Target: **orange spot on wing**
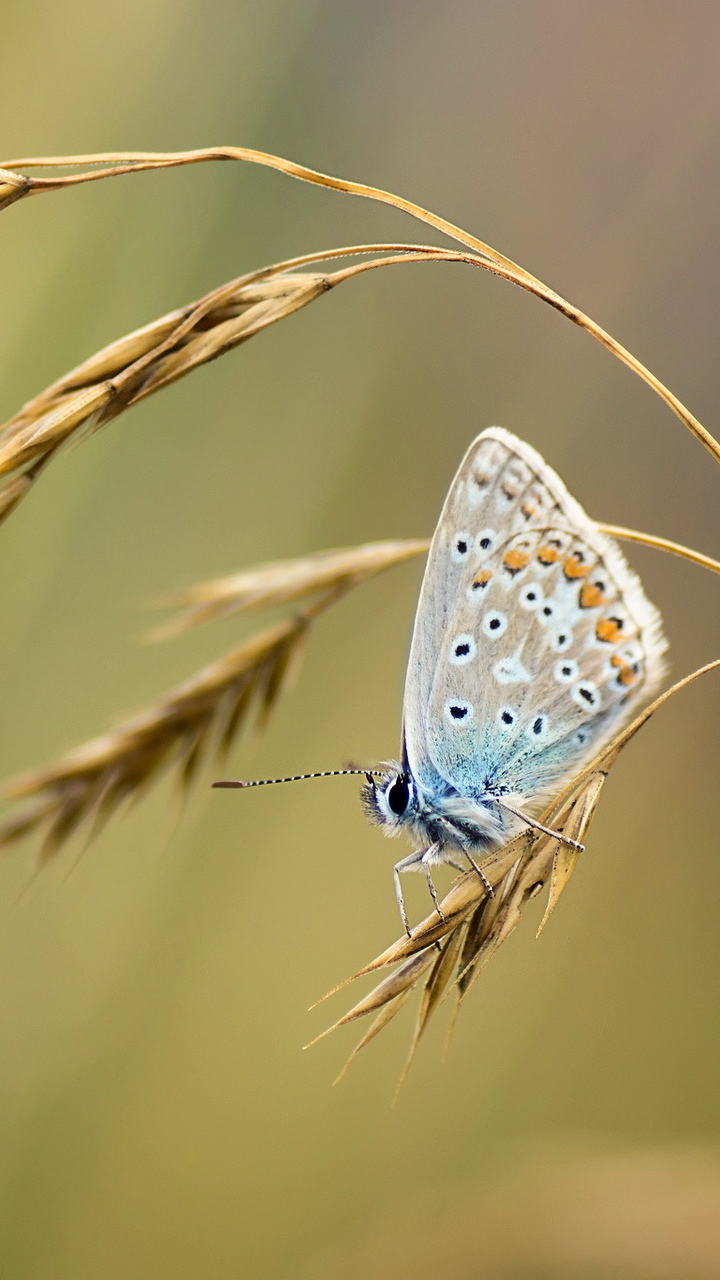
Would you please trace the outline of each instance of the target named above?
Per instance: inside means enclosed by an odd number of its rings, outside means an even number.
[[[526,519],[529,519],[537,514],[537,509],[529,504],[523,503],[521,506],[521,511],[523,515]]]
[[[616,620],[607,618],[599,620],[596,626],[596,635],[598,640],[609,643],[616,643],[622,638],[621,629]]]
[[[586,582],[582,584],[579,596],[579,603],[581,608],[593,608],[598,607],[605,602],[605,597],[602,591],[595,585]]]
[[[633,683],[637,674],[630,665],[626,662],[618,655],[614,655],[610,660],[611,665],[619,670],[616,679],[619,684],[627,686]]]
[[[489,482],[489,478],[486,474],[475,471],[473,474],[473,479],[476,485],[481,488],[486,487]]]
[[[557,548],[551,545],[543,545],[538,549],[537,557],[541,564],[548,566],[555,563],[559,558],[559,552]]]
[[[472,585],[474,589],[484,588],[490,580],[492,576],[492,571],[485,569],[480,572],[473,581]]]
[[[527,566],[530,556],[525,552],[517,548],[508,550],[503,559],[503,565],[511,574],[515,574]]]
[[[502,484],[502,491],[508,499],[515,499],[518,495],[518,490],[507,484]]]
[[[577,555],[573,554],[566,559],[563,566],[563,570],[566,577],[570,580],[579,579],[586,576],[589,571],[589,565],[585,564],[579,559]]]

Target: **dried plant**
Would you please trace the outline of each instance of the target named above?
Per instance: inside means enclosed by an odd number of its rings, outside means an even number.
[[[227,146],[172,153],[135,152],[96,153],[57,157],[35,157],[9,160],[0,164],[0,210],[25,197],[66,189],[85,183],[150,170],[170,168],[217,161],[239,161],[269,167],[291,177],[341,193],[362,197],[400,210],[465,246],[471,254],[457,257],[505,278],[544,301],[590,334],[650,386],[713,456],[720,463],[720,445],[679,399],[628,350],[581,310],[505,255],[451,222],[394,193],[318,172],[282,157],[248,148]],[[43,168],[60,169],[99,166],[81,173],[58,174],[48,178],[25,175],[18,170]],[[326,255],[312,255],[295,261],[296,266],[328,256],[335,256],[338,250]],[[432,248],[422,247],[421,254],[433,254]],[[363,252],[360,247],[345,252]],[[435,249],[437,256],[446,252]]]
[[[229,160],[265,165],[304,181],[392,206],[462,244],[462,251],[410,244],[365,245],[319,252],[265,267],[237,279],[106,347],[34,398],[0,429],[0,520],[10,514],[65,441],[92,433],[134,404],[312,302],[338,284],[379,266],[440,260],[462,262],[499,275],[541,299],[583,329],[638,375],[719,462],[720,446],[677,397],[617,341],[580,310],[504,255],[446,220],[392,193],[321,174],[277,156],[241,148],[228,147],[168,154],[135,153],[36,158],[7,162],[0,170],[0,210],[29,196],[144,170]],[[165,767],[175,762],[183,787],[189,784],[206,754],[225,751],[241,728],[264,721],[287,681],[313,618],[365,578],[426,549],[426,542],[373,544],[270,565],[195,587],[174,600],[186,610],[159,633],[165,635],[236,612],[306,602],[302,612],[259,635],[175,689],[138,716],[66,756],[57,765],[5,784],[5,797],[21,801],[20,808],[0,828],[0,843],[7,843],[42,826],[47,829],[45,850],[57,848],[86,818],[99,825],[124,802],[141,793]],[[398,968],[334,1025],[338,1027],[374,1011],[376,1019],[354,1052],[366,1045],[395,1015],[426,974],[411,1054],[451,980],[460,999],[517,923],[526,901],[549,884],[545,922],[571,875],[578,855],[546,834],[528,830],[483,862],[483,871],[496,891],[490,898],[474,871],[460,878],[442,903],[442,919],[437,912],[363,968],[355,978],[395,964]],[[543,816],[543,822],[579,841],[591,821],[607,772],[621,750],[653,711],[697,676],[720,665],[716,661],[685,678],[654,702],[569,785]],[[604,531],[682,556],[717,572],[719,562],[667,539],[603,525]],[[331,271],[307,270],[331,258],[362,254],[367,258]],[[56,170],[84,166],[84,172],[38,177],[20,171],[44,167]]]
[[[293,671],[314,609],[265,631],[163,696],[156,704],[102,736],[70,752],[55,765],[7,782],[1,791],[5,798],[24,801],[16,813],[0,824],[0,845],[6,845],[39,828],[46,828],[44,854],[54,853],[86,819],[93,819],[96,830],[127,800],[136,799],[171,763],[177,767],[183,789],[191,783],[205,754],[223,755],[239,732],[253,722],[264,723]],[[320,604],[325,608],[331,599],[329,592]]]
[[[55,852],[89,816],[104,821],[125,802],[137,798],[173,763],[186,789],[195,778],[201,761],[214,753],[221,758],[251,722],[263,724],[286,685],[290,667],[295,672],[312,622],[327,608],[364,580],[427,551],[427,540],[401,540],[368,544],[260,566],[235,575],[202,583],[169,597],[169,602],[191,606],[175,619],[152,633],[153,639],[164,639],[188,628],[233,614],[311,600],[297,616],[263,632],[160,698],[151,707],[97,739],[76,748],[56,764],[6,782],[0,792],[5,799],[23,802],[18,811],[0,824],[0,846],[42,827],[50,828],[44,852]],[[604,530],[667,550],[720,572],[720,563],[680,545],[636,532],[603,525]]]
[[[400,1080],[401,1085],[420,1039],[451,980],[456,991],[456,1011],[474,981],[519,922],[523,907],[549,885],[548,902],[537,934],[543,929],[578,861],[580,853],[545,834],[528,829],[482,861],[482,870],[493,889],[492,897],[474,870],[461,875],[433,914],[322,998],[326,999],[357,979],[396,965],[396,969],[310,1044],[338,1029],[374,1012],[376,1018],[353,1050],[338,1080],[352,1061],[397,1014],[426,975],[408,1058]],[[720,667],[719,659],[693,672],[654,700],[628,727],[616,736],[568,785],[542,815],[541,823],[575,841],[583,843],[609,771],[623,749],[656,710],[675,694],[702,675]]]
[[[404,540],[372,543],[346,549],[321,552],[307,557],[264,565],[233,575],[201,583],[167,597],[166,603],[190,606],[178,618],[153,632],[151,638],[164,639],[190,627],[245,611],[271,608],[290,603],[328,589],[350,589],[367,578],[426,551],[429,545],[427,540]]]
[[[309,258],[277,264],[229,282],[195,302],[169,314],[105,347],[24,405],[20,411],[0,427],[0,479],[6,478],[0,490],[0,522],[17,507],[64,442],[94,433],[135,404],[314,301],[339,284],[373,267],[452,256],[409,246],[383,246],[399,250],[393,255],[331,273],[291,272]],[[316,261],[342,253],[364,252],[363,248],[314,255]]]

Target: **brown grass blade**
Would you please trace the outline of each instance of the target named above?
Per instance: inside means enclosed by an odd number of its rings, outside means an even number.
[[[580,856],[550,836],[527,829],[481,864],[495,892],[489,898],[475,872],[469,872],[458,879],[441,903],[443,921],[435,911],[412,931],[412,937],[402,936],[346,982],[398,963],[403,974],[402,991],[406,999],[428,967],[432,944],[440,941],[441,949],[424,989],[407,1063],[400,1080],[401,1085],[423,1031],[454,971],[459,1002],[519,922],[524,906],[549,883],[549,898],[538,936],[564,889]],[[577,775],[542,814],[543,823],[575,840],[582,841],[592,820],[607,773],[626,745],[657,709],[700,676],[720,668],[720,658],[689,674],[657,698]],[[383,1007],[382,993],[389,992],[388,999],[399,993],[388,980],[374,988],[372,1008]],[[361,1000],[350,1012],[353,1019],[370,1011]],[[416,971],[410,968],[413,958],[427,962]],[[350,1015],[345,1015],[323,1034],[343,1025]],[[372,1036],[358,1043],[353,1057]]]
[[[354,1059],[399,1013],[413,992],[413,986],[408,986],[406,990],[402,991],[382,1007],[368,1029],[355,1046],[337,1076],[333,1081],[333,1085],[340,1083]]]
[[[382,1008],[402,994],[411,991],[420,977],[433,962],[433,951],[427,950],[409,958],[398,968],[384,979],[334,1024],[322,1032],[304,1047],[310,1047],[339,1027],[361,1018]]]
[[[644,381],[715,458],[720,462],[720,445],[678,398],[627,349],[582,311],[510,259],[449,221],[394,193],[318,172],[276,155],[239,147],[219,147],[172,153],[133,152],[92,154],[60,157],[36,157],[7,161],[0,172],[0,209],[25,196],[145,170],[224,160],[244,161],[272,168],[288,176],[346,194],[360,196],[401,210],[462,244],[487,261],[476,263],[540,298],[587,332]],[[58,168],[90,165],[101,166],[86,172],[47,178],[29,177],[15,170],[44,167]]]
[[[0,518],[15,507],[57,448],[73,436],[98,430],[134,404],[316,299],[330,288],[325,275],[308,274],[260,282],[245,277],[111,345],[33,399],[0,430],[0,476],[13,476],[5,490],[0,490]]]
[[[455,968],[465,935],[465,925],[460,925],[447,938],[443,944],[438,944],[440,949],[430,974],[425,982],[417,1015],[415,1028],[409,1051],[395,1091],[396,1101],[411,1065],[420,1040],[443,994]],[[363,1047],[362,1042],[356,1048],[356,1053]],[[406,998],[410,995],[409,989]]]
[[[267,717],[287,682],[298,659],[309,621],[305,614],[261,633],[174,689],[152,707],[66,755],[57,764],[7,782],[1,790],[4,798],[27,802],[0,824],[0,845],[6,845],[40,828],[46,828],[44,854],[53,854],[82,823],[91,818],[97,828],[126,801],[136,797],[170,765],[176,765],[182,787],[189,786],[205,754],[221,754],[240,730]]]
[[[267,609],[294,602],[329,587],[342,584],[350,587],[377,573],[427,551],[429,539],[415,539],[372,543],[350,548],[320,552],[306,557],[265,564],[233,575],[206,581],[170,594],[160,603],[187,607],[183,613],[150,632],[149,640],[164,640],[192,627],[246,611]],[[720,572],[720,562],[680,544],[635,530],[600,524],[600,528],[608,534],[669,552],[716,572]]]
[[[704,554],[678,543],[656,536],[618,526],[600,523],[599,528],[609,536],[622,540],[628,540],[673,554],[706,568],[716,573],[720,573],[720,562]]]
[[[106,425],[130,407],[301,309],[344,281],[381,266],[444,259],[470,261],[474,256],[430,247],[400,244],[356,246],[329,250],[274,264],[225,284],[194,303],[173,312],[107,346],[25,404],[22,409],[0,428],[0,477],[11,477],[0,491],[0,521],[16,507],[57,449],[70,439],[84,437]],[[344,256],[373,253],[379,250],[390,255],[358,263],[344,270],[327,273],[298,272],[297,267]]]
[[[583,844],[585,834],[594,815],[607,774],[602,770],[590,774],[581,786],[573,802],[568,818],[563,824],[563,834]],[[555,845],[548,899],[546,909],[536,935],[539,937],[568,882],[576,866],[580,855],[578,851],[558,841]]]
[[[294,602],[330,588],[349,589],[374,575],[426,551],[429,545],[428,540],[404,540],[372,543],[354,547],[317,553],[303,558],[265,564],[237,574],[201,583],[167,597],[166,603],[190,606],[185,612],[151,633],[151,639],[165,639],[191,627],[246,611],[268,609]]]
[[[222,759],[237,736],[250,723],[262,728],[294,671],[310,624],[318,615],[361,581],[426,549],[428,543],[407,541],[371,544],[255,569],[234,579],[234,609],[267,607],[312,595],[313,601],[297,616],[266,631],[162,697],[153,707],[67,755],[56,765],[7,782],[0,792],[7,799],[28,801],[0,824],[0,846],[5,845],[46,826],[45,853],[53,853],[87,819],[96,831],[125,801],[138,797],[171,764],[175,764],[183,792],[189,788],[208,754]],[[209,604],[227,603],[229,594],[215,584],[207,584]]]

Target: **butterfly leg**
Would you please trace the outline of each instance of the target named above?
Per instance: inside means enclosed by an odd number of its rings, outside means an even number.
[[[488,897],[494,897],[494,888],[481,868],[465,845],[460,845],[462,853],[467,859],[471,867],[476,873],[480,879],[484,887]],[[465,866],[454,859],[445,853],[442,860],[448,862],[457,869],[464,872],[468,869]],[[444,825],[449,832],[452,839],[459,843],[458,833],[449,823],[445,822]]]
[[[400,877],[401,871],[423,870],[427,880],[429,890],[439,915],[443,918],[439,905],[436,891],[431,878],[430,866],[440,848],[435,843],[424,850],[417,851],[409,855],[396,864],[393,870],[396,897],[403,924],[408,937],[412,936],[405,904]]]
[[[479,865],[472,856],[469,851],[465,849],[463,851],[469,862],[472,868],[476,873],[480,879],[486,891],[488,897],[494,897],[494,888]]]
[[[524,822],[533,829],[537,830],[567,846],[579,852],[584,852],[585,846],[579,842],[565,836],[559,831],[547,827],[522,811],[512,806],[505,801],[498,798],[496,803]]]

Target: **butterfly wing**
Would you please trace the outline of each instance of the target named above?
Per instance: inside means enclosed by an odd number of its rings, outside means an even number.
[[[536,451],[502,428],[490,428],[472,443],[452,484],[431,545],[415,621],[404,701],[405,761],[421,787],[431,793],[448,784],[464,797],[512,793],[531,799],[556,786],[622,725],[641,698],[649,696],[662,678],[664,642],[659,616],[616,545],[599,530]]]

